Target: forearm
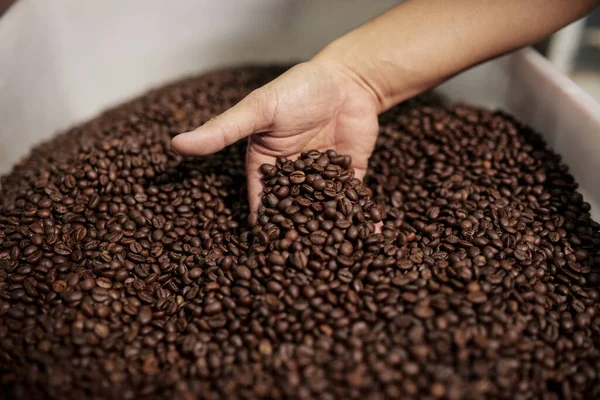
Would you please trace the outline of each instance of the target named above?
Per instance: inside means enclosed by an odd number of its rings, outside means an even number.
[[[533,43],[588,13],[599,1],[595,0],[408,0],[371,21],[334,41],[315,57],[314,61],[331,63],[344,69],[369,90],[377,100],[381,112],[403,100],[426,90],[464,69],[488,59]]]

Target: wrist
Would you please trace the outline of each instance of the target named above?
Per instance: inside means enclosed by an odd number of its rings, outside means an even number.
[[[346,76],[370,94],[376,103],[378,112],[382,112],[407,99],[425,91],[439,83],[436,79],[432,79],[408,63],[402,63],[396,54],[383,55],[377,53],[371,39],[358,32],[352,32],[332,42],[310,60],[312,62],[319,63],[330,68],[334,68]]]
[[[366,72],[366,68],[362,66],[362,62],[356,61],[354,56],[343,47],[339,45],[338,39],[327,46],[310,60],[311,63],[315,63],[321,67],[333,72],[344,80],[354,85],[369,96],[377,109],[378,113],[385,111],[385,105],[387,100],[381,87],[371,80]]]

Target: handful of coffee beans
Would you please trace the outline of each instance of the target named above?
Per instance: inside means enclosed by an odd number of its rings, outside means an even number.
[[[0,398],[35,399],[399,399],[590,399],[600,397],[600,225],[590,219],[590,209],[559,156],[547,148],[540,135],[505,114],[463,105],[447,105],[431,94],[410,100],[380,116],[380,135],[364,184],[354,177],[350,157],[327,149],[307,151],[295,159],[278,158],[274,165],[263,165],[264,191],[259,211],[249,213],[246,200],[243,141],[207,158],[184,158],[170,150],[170,138],[204,123],[285,70],[278,66],[222,70],[160,88],[38,146],[0,182]]]

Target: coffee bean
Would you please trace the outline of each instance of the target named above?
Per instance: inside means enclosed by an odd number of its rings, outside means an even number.
[[[302,171],[295,171],[291,173],[289,178],[292,184],[300,184],[304,182],[306,178],[304,172]]]
[[[54,246],[54,251],[55,253],[63,256],[67,256],[71,254],[72,250],[67,244],[60,242]]]
[[[148,306],[141,306],[139,310],[136,318],[138,322],[142,325],[147,325],[152,319],[152,311],[150,307]]]
[[[92,291],[92,298],[97,302],[103,302],[109,299],[109,293],[106,289],[99,287],[95,287]]]
[[[278,293],[282,291],[283,289],[283,287],[277,282],[273,281],[269,281],[266,286],[267,290],[274,293]]]
[[[285,265],[285,258],[282,254],[278,253],[271,253],[270,255],[269,253],[268,260],[269,262],[274,265],[278,265],[282,266]]]
[[[297,252],[293,253],[291,257],[292,263],[298,270],[302,270],[306,267],[308,263],[308,259],[306,255],[301,251],[295,251]]]
[[[272,165],[268,164],[262,164],[260,168],[260,172],[267,177],[271,177],[275,176],[276,172],[276,167]]]
[[[91,290],[96,286],[96,282],[95,280],[90,278],[91,279],[86,279],[82,281],[81,282],[79,285],[81,290],[86,292]]]
[[[279,203],[279,199],[275,194],[271,193],[264,197],[263,204],[264,202],[265,206],[272,208],[276,207]]]
[[[95,282],[97,286],[105,289],[109,289],[112,287],[112,283],[108,278],[100,277],[102,278],[97,278]],[[77,278],[77,283],[75,283],[71,286],[75,286],[79,281],[79,279],[78,280]],[[74,275],[77,276],[78,278],[80,277],[78,275]]]
[[[96,324],[94,327],[94,334],[100,339],[106,339],[110,333],[109,327],[103,324]]]
[[[201,268],[192,268],[188,273],[189,278],[192,279],[197,279],[202,275],[203,271]]]
[[[258,213],[254,212],[251,212],[248,217],[248,221],[247,222],[249,227],[252,228],[253,228],[258,225]]]
[[[236,273],[239,278],[245,280],[250,280],[252,275],[251,272],[251,271],[247,266],[241,265],[243,266],[238,266],[236,269]]]
[[[136,254],[140,253],[143,249],[142,245],[140,243],[136,242],[132,242],[129,246],[130,251],[135,254]]]
[[[487,301],[487,297],[484,293],[477,291],[478,292],[473,292],[469,293],[467,297],[469,301],[475,304],[479,304],[483,303]]]
[[[56,280],[52,285],[52,289],[55,293],[59,293],[63,292],[66,288],[68,283],[62,280]]]
[[[429,94],[408,100],[379,116],[380,133],[363,183],[355,177],[350,157],[333,151],[308,150],[291,160],[280,156],[259,168],[263,185],[259,209],[249,212],[246,198],[245,142],[236,143],[211,156],[185,158],[169,149],[172,135],[195,128],[230,107],[285,69],[256,67],[215,72],[153,91],[37,147],[0,184],[0,339],[3,391],[6,398],[365,398],[589,398],[598,393],[599,303],[600,225],[591,220],[589,207],[561,159],[546,147],[540,136],[505,113],[446,103]]]
[[[419,305],[414,308],[414,314],[418,317],[422,319],[428,319],[434,316],[434,310],[431,308],[427,306],[423,305]]]
[[[222,309],[222,304],[218,301],[214,301],[205,306],[204,311],[206,315],[214,315],[220,313]]]
[[[74,303],[80,301],[83,297],[82,293],[77,291],[73,291],[65,292],[63,290],[62,294],[63,298],[69,303]]]

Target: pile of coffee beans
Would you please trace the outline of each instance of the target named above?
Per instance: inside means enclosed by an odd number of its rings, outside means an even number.
[[[590,219],[590,210],[560,157],[547,148],[540,136],[507,115],[463,105],[448,105],[430,95],[405,102],[380,117],[380,136],[364,184],[354,177],[350,157],[325,149],[307,151],[295,159],[278,158],[273,165],[263,165],[264,191],[259,212],[249,214],[246,201],[243,142],[210,157],[185,158],[170,150],[170,139],[207,121],[285,70],[279,67],[225,69],[158,89],[38,146],[0,182],[0,398],[350,399],[419,398],[588,399],[600,397],[600,225]]]

